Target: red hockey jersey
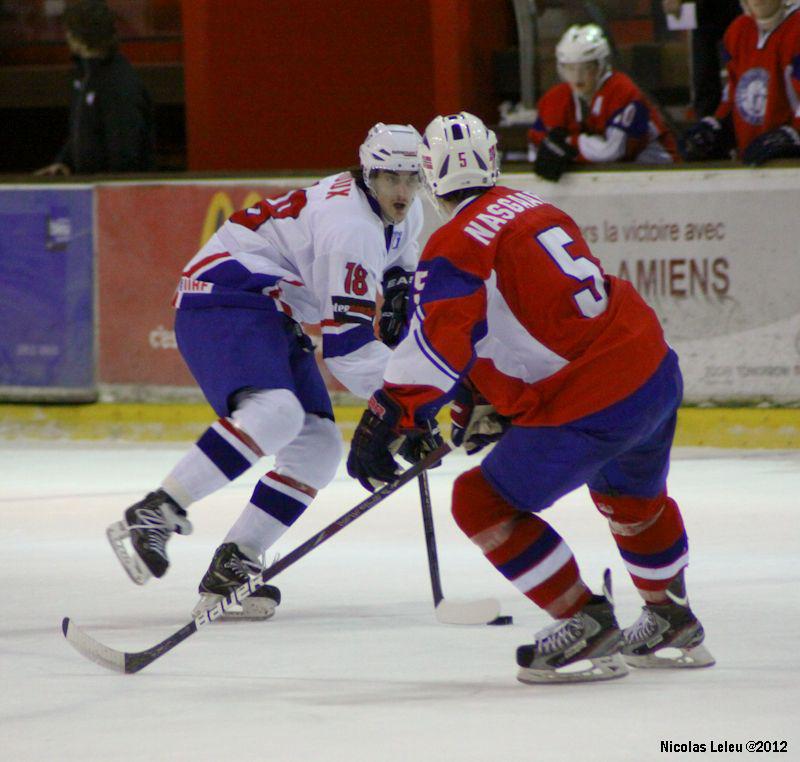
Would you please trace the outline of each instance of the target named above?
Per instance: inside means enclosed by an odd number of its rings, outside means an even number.
[[[724,37],[724,43],[728,81],[720,104],[715,115],[719,120],[732,116],[738,152],[740,156],[755,137],[784,125],[790,125],[800,131],[800,7],[788,15],[779,26],[766,35],[760,33],[754,19],[747,15],[739,16],[728,28]]]
[[[578,162],[639,161],[649,163],[666,163],[677,160],[678,154],[675,140],[656,107],[649,102],[631,79],[621,72],[612,72],[604,78],[588,106],[577,97],[567,83],[558,84],[544,94],[538,104],[538,118],[529,133],[529,141],[535,150],[550,130],[556,127],[564,127],[569,133],[570,141],[579,151]]]
[[[437,406],[465,372],[501,414],[511,417],[517,425],[560,425],[603,409],[633,393],[651,376],[668,351],[659,321],[630,283],[605,274],[598,260],[590,252],[575,222],[564,212],[531,193],[498,186],[459,207],[453,219],[433,234],[423,253],[415,278],[409,333],[393,353],[384,375],[385,387],[404,405],[404,426],[412,426],[415,414]]]

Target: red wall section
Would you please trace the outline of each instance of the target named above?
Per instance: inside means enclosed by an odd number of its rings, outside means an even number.
[[[184,0],[182,5],[189,165],[191,170],[313,168],[339,167],[355,163],[357,148],[369,127],[376,121],[412,123],[421,130],[434,115],[464,108],[473,110],[489,122],[496,120],[496,105],[491,89],[490,51],[514,44],[512,3],[499,0],[417,0],[396,5],[352,0],[301,0],[280,3],[261,0]]]
[[[98,187],[96,194],[96,215],[99,309],[99,382],[106,384],[145,384],[190,386],[194,383],[177,350],[173,331],[174,311],[170,303],[183,266],[217,227],[236,209],[242,208],[270,193],[285,192],[282,187],[263,185],[120,185]]]

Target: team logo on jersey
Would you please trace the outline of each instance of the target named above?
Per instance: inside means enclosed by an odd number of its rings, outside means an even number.
[[[399,248],[402,237],[402,231],[394,230],[392,236],[391,242],[388,250],[395,250]]]
[[[765,69],[759,67],[750,69],[743,75],[737,84],[735,94],[735,101],[736,107],[742,117],[749,125],[763,125],[764,120],[769,82],[769,72]]]

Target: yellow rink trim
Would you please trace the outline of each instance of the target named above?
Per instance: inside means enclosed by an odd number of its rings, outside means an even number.
[[[24,439],[57,441],[72,440],[111,440],[137,442],[183,442],[195,440],[215,417],[210,408],[203,404],[176,404],[96,403],[83,405],[54,405],[0,404],[0,440]],[[676,444],[682,446],[700,446],[779,449],[800,448],[800,408],[684,408],[680,410]],[[349,439],[362,413],[362,407],[335,407],[337,420],[345,438]],[[446,412],[439,420],[446,421]]]

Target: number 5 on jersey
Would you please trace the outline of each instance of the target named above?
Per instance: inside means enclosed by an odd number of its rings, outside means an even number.
[[[575,242],[562,228],[555,226],[536,236],[536,240],[545,250],[563,273],[585,285],[572,295],[583,317],[592,318],[602,314],[607,307],[608,297],[602,271],[599,266],[586,257],[573,257],[565,247]]]

